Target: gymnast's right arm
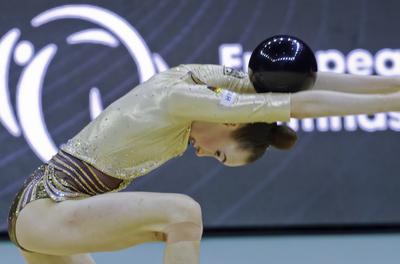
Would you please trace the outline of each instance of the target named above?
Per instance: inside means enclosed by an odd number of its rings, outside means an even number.
[[[325,90],[339,92],[362,94],[377,94],[392,93],[400,91],[400,78],[391,76],[377,76],[348,74],[344,74],[325,72],[318,72],[316,81],[314,85],[311,89],[314,90]]]

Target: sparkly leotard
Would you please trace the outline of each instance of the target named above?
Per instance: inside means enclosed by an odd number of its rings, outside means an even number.
[[[139,85],[107,107],[96,119],[91,122],[74,137],[60,147],[59,153],[32,173],[15,199],[9,214],[9,232],[11,240],[18,245],[15,234],[15,227],[18,214],[29,202],[44,198],[49,198],[56,202],[71,199],[82,199],[89,196],[123,189],[135,178],[143,175],[156,168],[171,158],[182,155],[187,147],[192,121],[201,121],[225,123],[271,122],[280,121],[288,121],[290,117],[290,94],[256,94],[246,74],[227,67],[215,65],[181,65],[154,76],[149,80]]]
[[[37,199],[49,198],[56,202],[71,199],[80,199],[98,194],[109,192],[115,192],[124,188],[132,181],[128,180],[122,180],[106,175],[89,164],[76,158],[69,154],[61,150],[45,164],[38,167],[25,181],[22,188],[18,193],[11,207],[8,218],[9,228],[8,228],[10,240],[18,245],[15,231],[17,217],[20,211],[29,203]]]

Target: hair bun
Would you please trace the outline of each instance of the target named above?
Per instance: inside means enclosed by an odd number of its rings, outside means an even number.
[[[272,127],[269,134],[269,141],[272,146],[279,149],[289,149],[294,145],[297,140],[297,136],[295,131],[289,127],[285,125],[279,125],[275,123]]]

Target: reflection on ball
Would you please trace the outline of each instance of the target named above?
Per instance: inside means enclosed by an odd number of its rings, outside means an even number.
[[[296,92],[309,89],[314,84],[316,79],[317,65],[315,56],[311,49],[302,41],[296,37],[285,35],[278,35],[267,39],[260,43],[253,51],[249,63],[249,76],[252,83],[258,93],[273,92]]]

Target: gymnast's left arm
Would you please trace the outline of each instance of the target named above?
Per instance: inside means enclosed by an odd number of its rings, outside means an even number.
[[[375,76],[365,75],[343,74],[334,73],[326,72],[318,72],[316,81],[314,85],[310,90],[325,90],[332,91],[349,93],[368,94],[379,94],[392,93],[400,91],[400,77],[390,76]]]
[[[225,123],[240,123],[263,122],[289,121],[290,117],[290,94],[274,93],[252,94],[241,94],[222,88],[205,85],[184,83],[181,82],[169,87],[168,95],[164,98],[167,111],[170,115],[183,120],[212,122]]]

